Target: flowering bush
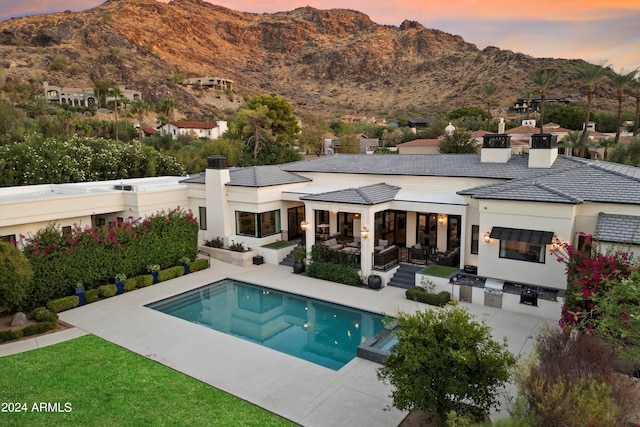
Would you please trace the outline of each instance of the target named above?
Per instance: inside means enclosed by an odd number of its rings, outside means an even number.
[[[629,252],[619,249],[612,250],[602,253],[600,246],[591,235],[580,234],[584,240],[584,247],[576,247],[568,243],[563,243],[552,251],[559,261],[566,265],[567,281],[567,289],[559,323],[562,328],[570,330],[575,329],[589,333],[595,333],[615,342],[624,353],[631,343],[636,343],[636,352],[640,351],[640,292],[635,292],[640,285],[640,276],[638,266]]]
[[[177,265],[182,257],[195,258],[197,251],[198,224],[191,212],[176,209],[166,212],[160,212],[142,220],[131,217],[124,221],[117,221],[103,226],[85,227],[76,226],[68,233],[62,233],[57,226],[49,226],[39,231],[31,237],[20,236],[24,254],[30,261],[34,271],[34,276],[27,296],[28,304],[33,307],[46,304],[49,300],[74,294],[73,284],[80,282],[87,284],[89,288],[95,288],[103,284],[111,283],[116,275],[133,276],[147,272],[149,265]]]

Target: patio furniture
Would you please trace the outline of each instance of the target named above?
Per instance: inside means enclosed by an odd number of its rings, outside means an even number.
[[[384,249],[379,252],[373,254],[373,268],[385,270],[393,266],[398,264],[399,260],[399,248],[393,245]]]
[[[347,243],[348,248],[349,247],[356,248],[360,248],[361,246],[361,238],[360,236],[356,236],[352,242]]]
[[[333,249],[342,249],[343,247],[344,246],[340,243],[338,243],[335,237],[322,242],[322,244],[329,247]]]
[[[427,249],[424,248],[418,243],[409,248],[409,261],[412,263],[423,264],[427,264]]]
[[[449,251],[443,254],[438,256],[436,260],[436,264],[445,266],[454,267],[458,267],[460,262],[459,252],[459,248],[455,248],[453,251]]]
[[[379,238],[378,243],[375,247],[374,245],[374,251],[376,251],[376,252],[384,250],[389,245],[389,241],[388,240],[380,239]]]

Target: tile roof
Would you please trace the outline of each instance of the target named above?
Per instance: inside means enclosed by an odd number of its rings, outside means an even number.
[[[600,241],[620,243],[624,243],[640,245],[640,216],[601,213],[599,213],[596,227],[598,239]]]
[[[397,144],[397,146],[407,147],[411,147],[415,146],[419,147],[428,146],[428,147],[435,146],[439,146],[441,141],[440,139],[418,139],[414,140],[408,141],[404,143]]]
[[[400,187],[390,185],[383,183],[379,183],[360,187],[314,194],[300,197],[301,200],[322,201],[337,203],[344,203],[364,205],[372,205],[392,201],[400,189]]]
[[[215,123],[204,122],[186,121],[170,121],[170,125],[171,124],[179,128],[198,129],[213,129],[219,126]]]
[[[230,181],[227,185],[231,186],[252,187],[261,187],[306,182],[312,180],[293,173],[285,172],[276,165],[274,166],[259,166],[240,168],[229,168],[230,177]],[[205,184],[205,172],[201,172],[182,180],[181,182],[192,183]]]

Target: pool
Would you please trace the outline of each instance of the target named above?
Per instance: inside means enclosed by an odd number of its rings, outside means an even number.
[[[391,322],[380,332],[367,340],[360,345],[357,350],[357,356],[380,364],[384,364],[384,360],[388,355],[393,347],[398,343],[398,339],[397,332],[399,328],[395,322]]]
[[[150,308],[218,331],[238,337],[337,371],[357,356],[358,346],[384,329],[384,316],[324,301],[231,279],[224,279],[146,306]]]

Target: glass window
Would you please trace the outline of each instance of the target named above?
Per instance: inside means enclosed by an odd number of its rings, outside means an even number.
[[[504,258],[518,260],[540,263],[545,263],[545,253],[546,245],[534,244],[523,242],[508,240],[500,240],[500,258]]]
[[[206,208],[201,206],[200,208],[199,206],[199,226],[200,230],[206,230],[207,228]]]
[[[277,210],[261,213],[242,212],[236,211],[236,234],[251,237],[263,237],[275,234],[280,233],[281,229],[280,222],[280,211]]]
[[[479,244],[479,225],[472,225],[471,230],[471,246],[470,253],[473,254],[478,254]]]

